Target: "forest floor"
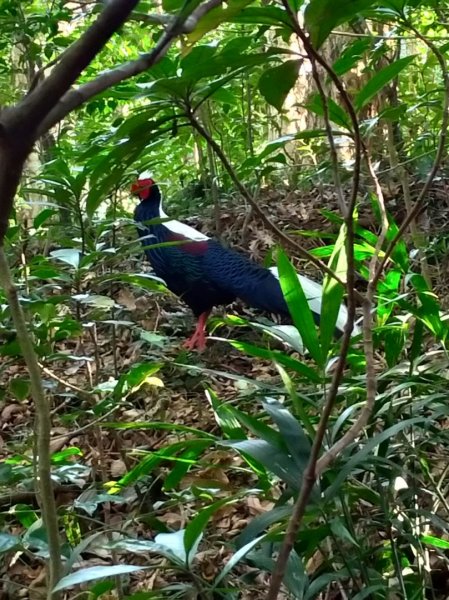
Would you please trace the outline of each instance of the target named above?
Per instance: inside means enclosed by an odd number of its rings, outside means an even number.
[[[44,383],[52,399],[53,432],[52,447],[66,466],[66,476],[55,483],[56,497],[70,543],[75,544],[95,533],[96,537],[75,563],[76,568],[123,563],[154,567],[130,576],[127,593],[160,589],[174,583],[190,582],[189,577],[171,569],[166,558],[109,548],[120,532],[142,540],[152,540],[163,527],[172,532],[182,528],[208,503],[247,490],[246,494],[213,513],[195,561],[195,575],[206,582],[213,582],[233,553],[232,542],[254,517],[272,508],[274,503],[249,490],[258,483],[237,452],[212,444],[190,466],[175,489],[166,490],[164,484],[176,463],[176,459],[161,461],[121,492],[121,503],[103,502],[96,496],[133,470],[144,457],[184,440],[186,427],[219,436],[221,432],[207,395],[209,389],[220,399],[250,410],[272,389],[279,391],[280,374],[269,361],[248,357],[224,341],[210,339],[205,353],[187,353],[181,346],[195,324],[187,308],[172,295],[144,292],[122,284],[112,291],[117,307],[115,317],[130,324],[115,327],[99,322],[92,328],[92,314],[83,314],[84,335],[58,344],[57,351],[71,357],[45,362]],[[39,514],[31,477],[33,405],[27,393],[19,400],[11,382],[27,376],[22,360],[5,357],[2,372],[4,396],[0,405],[0,453],[17,469],[15,487],[8,480],[0,497],[5,532],[22,536]],[[297,192],[283,195],[268,189],[260,201],[277,227],[290,232],[307,249],[332,240],[337,230],[320,212],[321,207],[337,208],[332,192],[322,189],[302,195]],[[43,564],[31,544],[27,550],[3,553],[0,600],[18,598],[37,600],[45,596]],[[278,240],[255,219],[247,219],[240,206],[230,204],[221,214],[219,228],[222,239],[261,261]],[[100,390],[142,361],[160,366],[151,385],[144,385],[121,401],[106,401]],[[237,596],[243,600],[260,599],[266,592],[267,574],[243,563],[235,568],[227,583],[241,590]],[[447,243],[442,235],[449,221],[445,189],[440,186],[435,188],[429,214],[430,228],[442,245]],[[258,341],[255,332],[237,331],[222,325],[213,335]],[[206,233],[216,232],[217,224],[210,216],[200,220],[194,216],[185,221]],[[441,251],[441,261],[433,267],[445,275],[438,278],[440,287],[447,290],[448,263],[446,253]],[[319,567],[319,555],[306,566],[310,574]],[[251,315],[243,306],[235,306],[225,311]],[[321,233],[321,241],[310,235],[300,235],[304,231]],[[307,266],[307,274],[318,279],[319,275]],[[374,228],[361,213],[360,222]],[[215,490],[212,497],[197,490]],[[115,598],[113,592],[94,597]],[[340,598],[339,591],[327,598]]]

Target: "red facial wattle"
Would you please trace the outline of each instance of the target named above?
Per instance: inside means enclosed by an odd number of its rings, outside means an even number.
[[[140,179],[133,183],[131,187],[131,194],[139,196],[142,200],[148,199],[151,192],[151,187],[154,185],[155,181],[149,178],[147,179]]]

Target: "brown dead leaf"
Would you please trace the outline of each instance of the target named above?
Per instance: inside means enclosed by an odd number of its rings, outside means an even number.
[[[127,470],[127,468],[124,462],[120,459],[111,462],[110,468],[111,476],[114,478],[118,478],[125,474]]]
[[[116,298],[116,302],[126,308],[130,311],[136,310],[136,300],[130,289],[126,288],[121,288]]]

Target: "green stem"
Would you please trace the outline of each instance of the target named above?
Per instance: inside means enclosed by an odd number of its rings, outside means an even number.
[[[48,600],[56,600],[60,594],[53,594],[52,590],[61,577],[62,567],[58,521],[57,512],[51,477],[51,459],[50,442],[51,424],[50,407],[43,388],[41,374],[37,358],[27,326],[26,319],[19,301],[17,289],[13,281],[7,258],[3,246],[0,246],[0,284],[3,288],[6,295],[22,353],[29,372],[32,396],[34,402],[36,415],[35,442],[37,464],[35,485],[38,490],[43,521],[47,536],[49,551],[48,578]]]

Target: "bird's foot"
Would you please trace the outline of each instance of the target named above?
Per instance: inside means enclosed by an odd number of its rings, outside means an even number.
[[[204,331],[195,331],[193,335],[189,339],[188,338],[182,346],[187,349],[192,351],[196,349],[199,351],[204,351],[206,348],[206,336]]]

